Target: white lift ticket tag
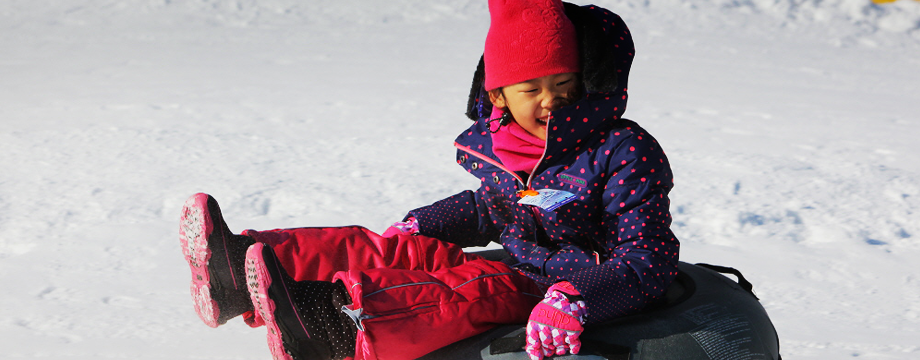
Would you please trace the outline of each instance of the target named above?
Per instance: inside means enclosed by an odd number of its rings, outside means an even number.
[[[518,202],[520,204],[537,206],[547,211],[552,211],[570,202],[575,198],[575,194],[563,190],[545,189],[537,190],[538,194],[525,196],[521,198]]]

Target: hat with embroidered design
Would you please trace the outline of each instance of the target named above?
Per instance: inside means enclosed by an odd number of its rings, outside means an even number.
[[[485,89],[490,90],[549,75],[580,71],[579,55],[575,28],[565,14],[563,3],[559,0],[489,0],[489,7],[491,22],[485,44],[484,54],[485,72]]]

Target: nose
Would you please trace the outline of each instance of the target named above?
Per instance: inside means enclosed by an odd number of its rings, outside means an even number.
[[[568,101],[566,99],[565,94],[558,91],[549,90],[544,92],[544,96],[541,100],[541,107],[547,110],[552,111],[556,110],[566,105]]]

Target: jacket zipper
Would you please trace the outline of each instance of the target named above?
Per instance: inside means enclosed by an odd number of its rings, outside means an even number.
[[[522,178],[499,162],[484,155],[474,150],[470,147],[462,145],[456,142],[454,144],[455,147],[468,153],[483,161],[487,162],[497,167],[503,171],[507,173],[516,179],[518,184],[525,188],[529,189],[529,183],[533,179],[529,178],[526,185],[525,184]]]
[[[470,146],[465,146],[455,142],[454,146],[459,149],[464,151],[472,155],[497,167],[515,178],[520,185],[525,189],[530,190],[532,181],[534,176],[533,175],[545,159],[548,146],[545,146],[542,154],[532,170],[525,185],[525,183],[522,178],[499,162],[486,156],[485,155],[474,150]],[[532,210],[535,220],[540,227],[543,227],[541,213],[534,207],[530,210]],[[599,253],[595,248],[593,244],[589,244],[589,249],[594,255],[596,263],[599,265],[601,264]],[[546,138],[549,139],[549,129],[547,126],[546,133]]]
[[[429,305],[413,308],[407,309],[400,311],[383,314],[376,315],[366,314],[363,313],[357,317],[362,321],[364,320],[373,319],[403,314],[419,310],[435,307],[437,305]]]
[[[456,142],[454,143],[455,147],[473,155],[480,159],[496,166],[513,176],[524,189],[527,190],[531,189],[531,183],[533,179],[533,175],[542,163],[546,156],[546,152],[548,148],[548,144],[548,140],[544,140],[547,141],[547,146],[544,146],[543,152],[531,172],[526,183],[515,173],[499,162],[492,159],[474,150],[470,147],[462,145]],[[549,138],[549,123],[547,126],[545,133],[545,139]],[[550,117],[553,115],[550,112]]]
[[[427,305],[403,310],[395,312],[377,315],[367,314],[363,314],[363,308],[353,309],[348,308],[348,306],[343,306],[341,310],[345,314],[352,319],[359,331],[365,331],[364,325],[363,321],[379,318],[403,314],[419,310],[435,307],[437,305]]]

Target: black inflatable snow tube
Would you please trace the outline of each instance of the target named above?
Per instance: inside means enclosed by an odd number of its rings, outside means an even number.
[[[752,292],[750,284],[734,269],[701,264],[694,265],[682,262],[678,266],[680,273],[666,293],[666,302],[638,314],[587,328],[581,337],[583,344],[580,354],[553,357],[556,359],[663,360],[780,360],[778,335],[766,312]],[[453,344],[426,355],[423,359],[437,359],[528,360],[527,354],[521,350],[524,342],[523,325],[510,325],[499,327],[474,337]],[[502,249],[479,253],[489,258],[500,258],[503,254]],[[719,272],[734,273],[738,278],[737,283]]]

